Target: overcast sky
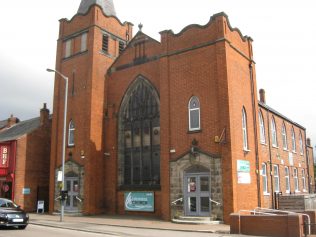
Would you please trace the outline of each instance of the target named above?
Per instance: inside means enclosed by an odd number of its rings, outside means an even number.
[[[213,14],[224,11],[229,17],[231,25],[240,29],[243,35],[250,35],[253,39],[254,58],[256,65],[258,90],[263,87],[266,91],[266,99],[268,105],[291,119],[307,128],[307,137],[312,138],[312,144],[316,145],[316,114],[315,103],[316,81],[315,73],[316,65],[315,57],[316,53],[316,35],[315,0],[267,0],[263,1],[245,0],[162,0],[158,1],[146,0],[114,0],[117,15],[122,22],[127,21],[134,23],[134,34],[138,30],[137,26],[140,22],[144,25],[143,32],[160,41],[159,31],[170,29],[177,33],[186,26],[190,24],[196,24],[205,25]],[[38,116],[39,110],[44,102],[48,103],[48,108],[52,111],[53,87],[54,74],[46,72],[46,67],[55,68],[56,39],[58,35],[59,19],[64,18],[70,19],[77,11],[81,0],[55,0],[51,1],[39,0],[15,0],[13,1],[1,1],[1,7],[0,22],[1,26],[0,61],[0,120],[6,119],[12,114],[23,120]]]

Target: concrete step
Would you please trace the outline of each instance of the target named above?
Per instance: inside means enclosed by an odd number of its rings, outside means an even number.
[[[211,217],[206,217],[188,216],[178,216],[180,217],[176,217],[173,219],[172,220],[173,223],[184,224],[220,224],[224,222],[220,221],[214,221],[209,218]]]
[[[78,216],[83,216],[83,214],[79,212],[64,212],[64,216],[75,216],[73,217]],[[60,212],[53,212],[52,215],[56,216],[60,216],[61,215]]]

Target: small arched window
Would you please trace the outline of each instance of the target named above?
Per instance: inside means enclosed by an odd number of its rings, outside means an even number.
[[[288,149],[287,142],[286,128],[284,123],[283,122],[282,129],[282,137],[283,149],[286,150]]]
[[[303,143],[302,135],[300,131],[299,139],[300,153],[302,156],[304,154]]]
[[[75,125],[72,119],[69,123],[68,136],[68,146],[73,146],[75,145],[74,141]]]
[[[292,146],[292,151],[295,152],[296,152],[296,147],[295,134],[294,129],[293,127],[291,132]]]
[[[243,148],[244,150],[248,150],[248,141],[247,126],[247,118],[245,109],[243,107],[242,112],[242,126],[243,142]]]
[[[199,100],[196,96],[192,96],[189,102],[188,108],[189,112],[189,131],[201,130],[200,129],[200,104]]]
[[[266,143],[265,136],[265,130],[263,117],[261,111],[259,111],[259,117],[260,133],[260,140],[262,144],[265,144]]]
[[[276,126],[275,122],[274,117],[272,117],[271,122],[271,126],[272,142],[272,146],[277,147],[278,145],[277,139]]]

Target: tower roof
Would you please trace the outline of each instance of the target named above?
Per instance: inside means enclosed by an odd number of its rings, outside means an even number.
[[[91,6],[95,4],[99,5],[102,9],[104,14],[108,16],[116,16],[116,12],[114,7],[113,0],[81,0],[81,2],[77,13],[85,14]]]

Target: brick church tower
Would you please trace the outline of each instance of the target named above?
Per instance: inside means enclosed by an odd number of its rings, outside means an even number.
[[[56,70],[68,78],[69,83],[68,92],[68,105],[66,123],[67,124],[65,166],[65,187],[68,191],[69,197],[66,203],[65,210],[69,212],[79,212],[93,214],[104,211],[102,201],[104,195],[103,190],[103,179],[104,154],[102,146],[105,93],[106,86],[104,76],[111,65],[132,37],[132,24],[127,22],[121,23],[117,17],[112,0],[82,0],[77,13],[71,20],[61,19],[57,45]],[[58,181],[58,173],[61,169],[62,163],[62,140],[63,134],[65,81],[56,73],[54,93],[53,122],[52,133],[50,177],[50,212],[58,211],[60,207],[59,201],[54,201],[58,196],[61,185]]]

